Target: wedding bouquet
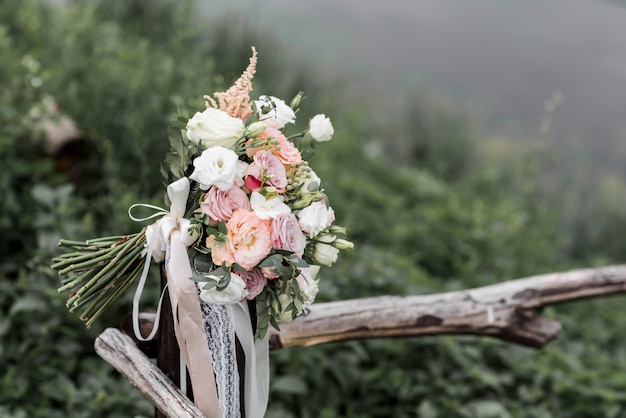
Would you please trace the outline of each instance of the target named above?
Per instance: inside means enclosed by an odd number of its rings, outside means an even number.
[[[264,339],[270,324],[278,329],[280,321],[290,321],[303,314],[315,298],[318,291],[317,273],[321,265],[331,266],[335,261],[339,250],[352,248],[353,244],[345,239],[345,228],[332,224],[335,217],[319,178],[303,157],[309,155],[318,143],[330,140],[335,132],[330,121],[323,113],[312,117],[306,131],[286,134],[296,117],[303,96],[300,92],[288,105],[280,98],[261,95],[256,101],[250,98],[257,57],[254,47],[249,67],[228,91],[204,97],[206,108],[189,119],[180,118],[181,127],[168,129],[170,150],[161,169],[168,185],[169,210],[143,204],[132,205],[128,215],[136,221],[157,220],[136,234],[93,239],[85,242],[61,240],[59,245],[72,250],[53,259],[52,268],[58,271],[62,282],[59,292],[70,291],[67,306],[71,311],[82,310],[81,317],[89,326],[125,290],[139,280],[135,303],[144,285],[152,261],[168,266],[168,275],[181,275],[186,291],[176,291],[168,276],[171,297],[191,297],[209,304],[226,305],[256,300],[256,339]],[[152,215],[136,218],[136,211],[155,210]],[[175,318],[183,315],[174,311]]]

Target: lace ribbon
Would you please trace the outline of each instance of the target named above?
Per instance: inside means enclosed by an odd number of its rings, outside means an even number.
[[[209,347],[212,355],[213,365],[218,389],[219,407],[222,418],[240,418],[240,392],[235,343],[235,336],[231,311],[226,305],[210,304],[200,300],[200,304]]]

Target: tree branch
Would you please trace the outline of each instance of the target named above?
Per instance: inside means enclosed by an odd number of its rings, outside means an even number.
[[[115,328],[108,328],[99,335],[94,344],[96,352],[106,361],[112,365],[146,396],[166,417],[203,418],[204,416],[197,408],[164,373],[147,358],[139,349],[131,338]]]
[[[382,337],[404,337],[426,335],[459,334],[486,335],[537,348],[544,346],[559,334],[561,327],[559,321],[541,316],[542,309],[546,306],[579,299],[626,292],[626,265],[548,274],[513,280],[474,289],[422,296],[388,296],[314,304],[307,315],[302,316],[290,323],[281,324],[281,332],[270,329],[270,347],[274,349],[297,346],[309,346],[329,342]]]

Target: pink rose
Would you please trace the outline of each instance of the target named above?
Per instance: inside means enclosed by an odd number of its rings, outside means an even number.
[[[280,275],[276,273],[276,271],[275,267],[271,266],[269,267],[261,267],[260,269],[264,277],[271,280],[275,279],[280,277]]]
[[[259,151],[253,156],[253,161],[248,167],[246,171],[246,177],[245,184],[248,189],[252,191],[258,191],[262,185],[274,187],[277,193],[283,193],[287,185],[286,171],[281,161],[270,151]]]
[[[272,243],[274,248],[293,252],[298,257],[302,257],[306,244],[306,238],[301,229],[297,219],[292,213],[285,215],[279,215],[272,220]]]
[[[248,292],[247,299],[252,300],[262,292],[264,288],[267,284],[267,280],[259,269],[254,269],[240,274],[241,278],[245,281]]]
[[[236,210],[251,210],[251,206],[247,194],[238,187],[234,186],[226,191],[223,191],[216,187],[212,187],[205,195],[203,202],[199,203],[201,212],[208,215],[212,220],[217,222],[222,221],[228,221]]]
[[[229,248],[229,252],[232,253],[234,262],[238,264],[247,270],[252,269],[268,255],[272,248],[270,226],[252,212],[239,210],[234,212],[226,225],[228,231],[226,244]]]

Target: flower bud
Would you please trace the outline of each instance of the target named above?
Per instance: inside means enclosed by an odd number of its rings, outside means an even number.
[[[293,109],[297,109],[299,106],[304,96],[302,91],[300,91],[292,100],[290,103],[290,107]]]
[[[342,250],[346,250],[353,249],[355,245],[351,242],[347,240],[343,239],[335,239],[332,243],[333,246],[338,249]]]
[[[265,122],[261,121],[256,121],[247,126],[245,130],[244,135],[249,138],[255,138],[264,131],[265,131],[266,127],[266,126]]]
[[[311,199],[305,196],[302,197],[302,198],[296,201],[292,204],[293,209],[297,210],[298,209],[302,209],[310,205],[311,203]]]
[[[346,227],[334,225],[331,225],[329,229],[330,233],[340,235],[344,235],[347,233],[346,228]]]
[[[319,235],[318,235],[316,239],[320,242],[327,243],[329,244],[334,242],[337,239],[335,235],[323,233]]]

